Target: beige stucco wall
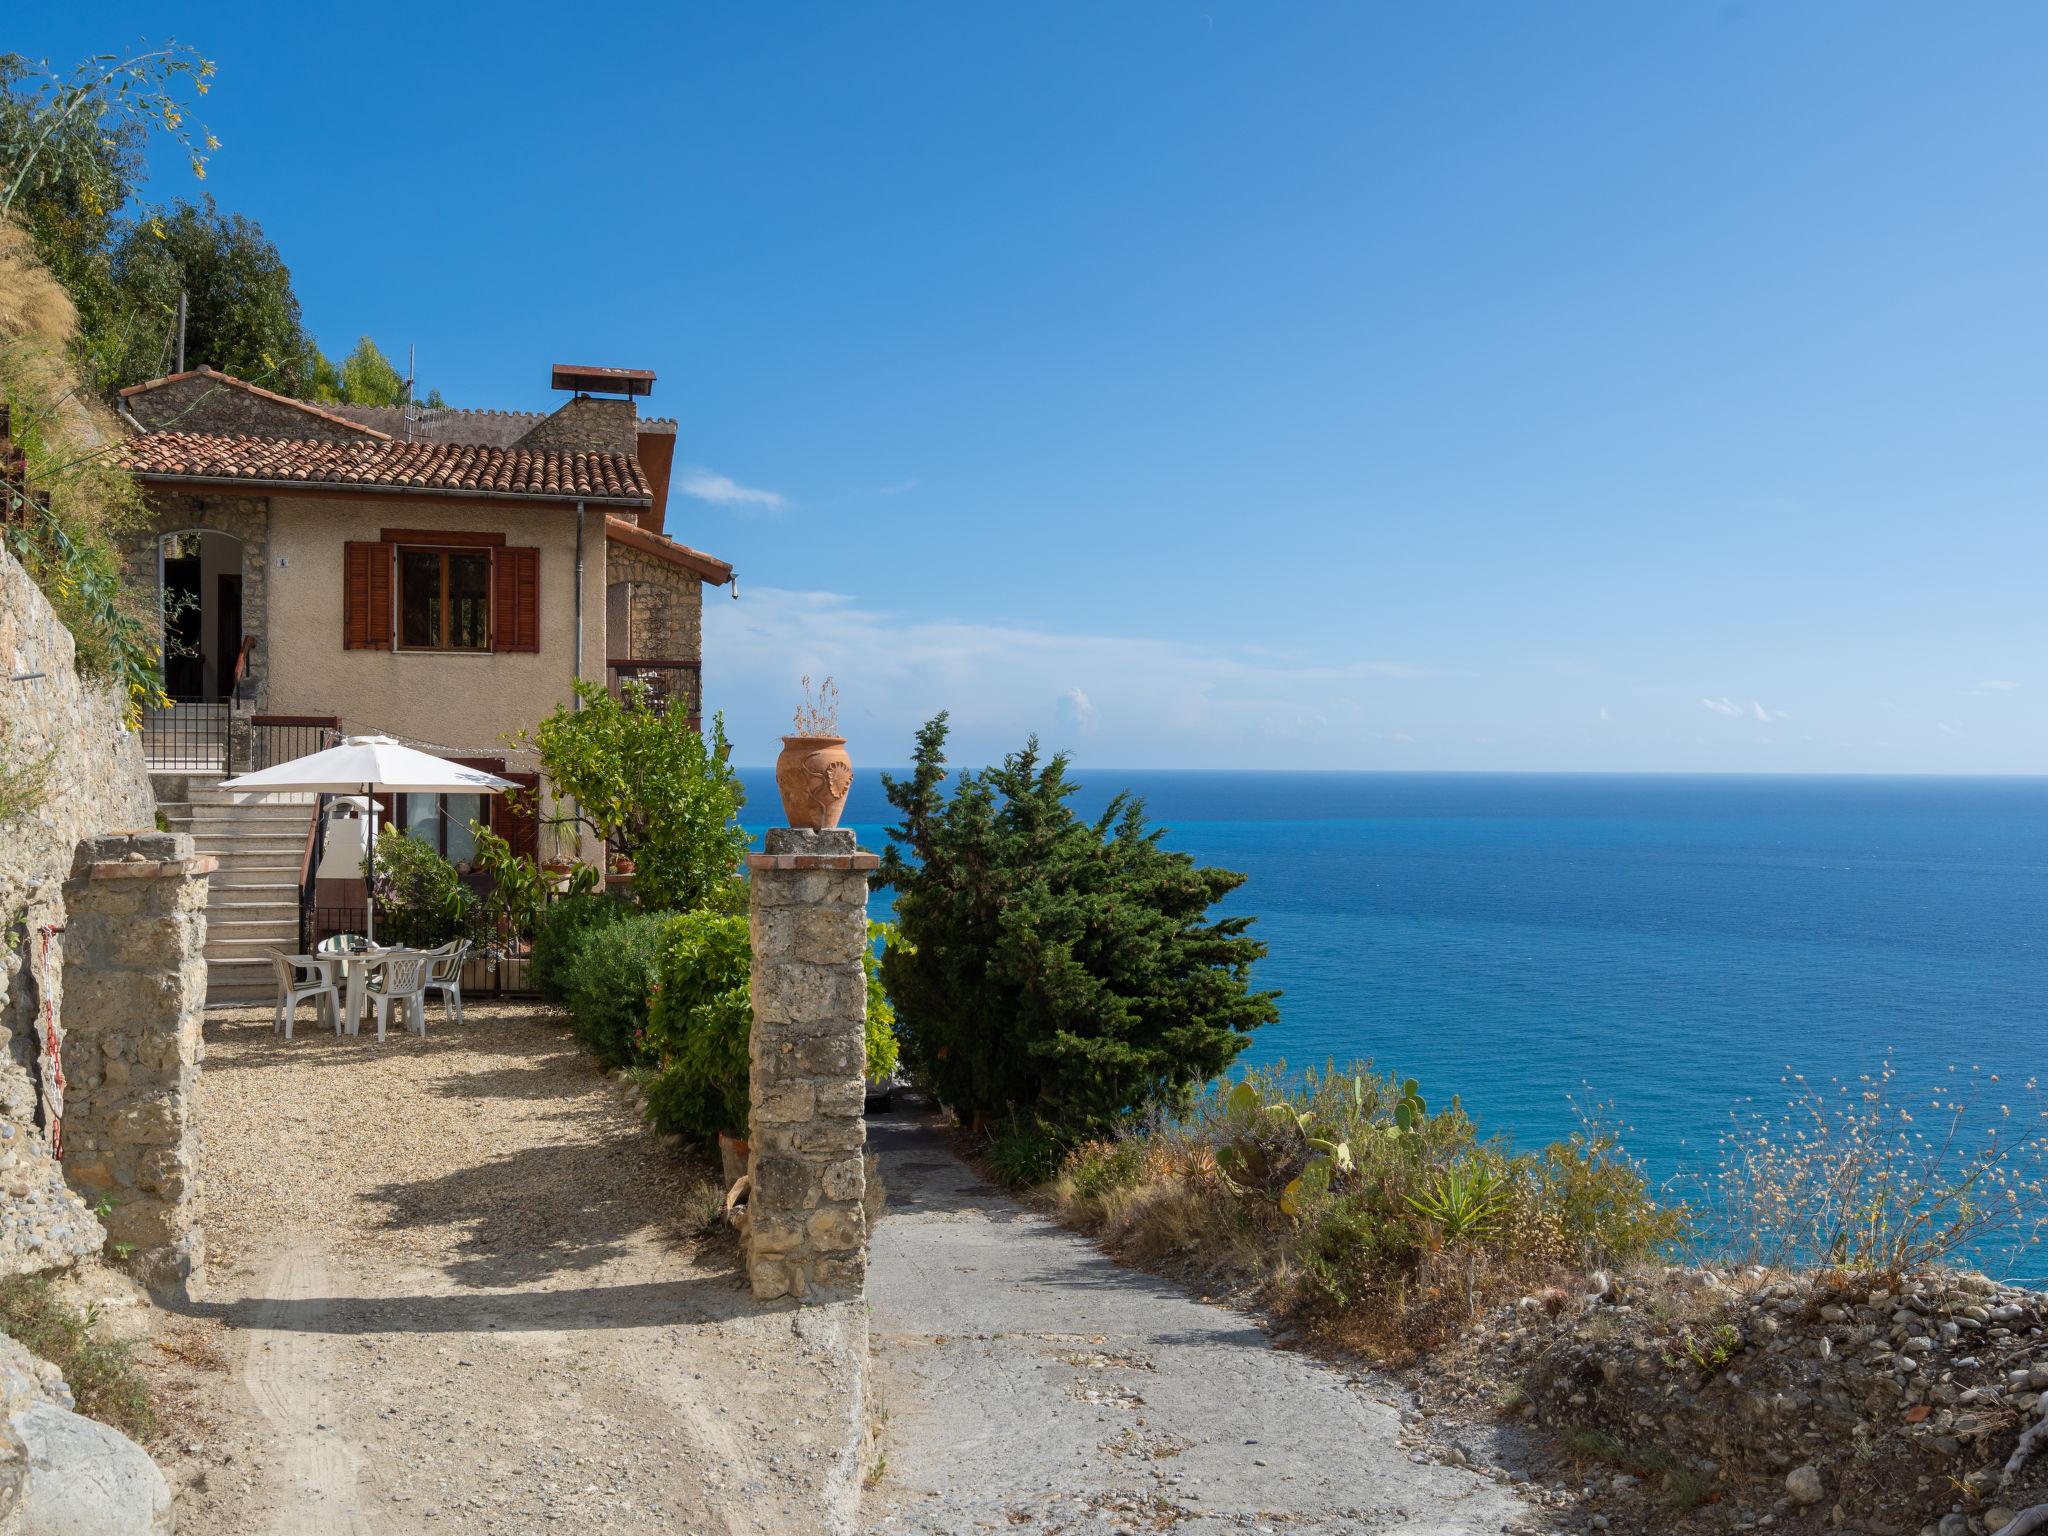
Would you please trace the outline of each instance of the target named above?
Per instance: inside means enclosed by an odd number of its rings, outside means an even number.
[[[344,732],[383,732],[447,755],[503,755],[511,768],[535,768],[533,755],[516,750],[508,739],[571,700],[575,661],[574,581],[577,522],[574,506],[481,504],[279,494],[271,498],[267,710],[280,714],[341,715]],[[503,534],[508,545],[540,549],[540,650],[530,654],[348,650],[343,647],[344,544],[377,540],[386,527]],[[602,511],[586,511],[583,595],[583,677],[603,684],[605,627]]]
[[[269,710],[285,714],[342,714],[344,731],[379,731],[466,755],[504,752],[513,766],[533,766],[510,749],[506,736],[535,724],[570,698],[575,664],[574,581],[577,519],[573,507],[470,506],[457,499],[436,503],[277,495],[272,498],[269,649],[271,653]],[[343,646],[344,545],[350,541],[376,541],[385,527],[502,534],[507,544],[540,549],[540,650],[530,654],[347,650]],[[602,545],[590,535],[601,515],[586,513],[583,676],[603,682],[604,584]]]

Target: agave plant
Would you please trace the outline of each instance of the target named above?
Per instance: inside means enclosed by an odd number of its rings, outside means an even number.
[[[1408,1203],[1429,1221],[1445,1245],[1489,1235],[1507,1210],[1508,1198],[1503,1178],[1491,1170],[1470,1161],[1446,1169],[1433,1187],[1422,1194],[1408,1196]]]

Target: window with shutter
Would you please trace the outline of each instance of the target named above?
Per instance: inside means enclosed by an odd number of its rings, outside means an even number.
[[[344,648],[391,649],[392,546],[384,542],[346,542],[344,550]]]
[[[494,627],[493,649],[500,652],[539,652],[538,568],[540,551],[536,548],[508,547],[494,550]]]

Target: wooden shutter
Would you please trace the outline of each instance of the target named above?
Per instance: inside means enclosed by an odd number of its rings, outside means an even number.
[[[350,542],[345,543],[344,622],[344,648],[391,649],[393,546],[383,542]]]
[[[520,652],[535,653],[539,651],[539,605],[538,590],[539,552],[538,548],[508,547],[493,551],[494,581],[493,650],[500,652]]]
[[[514,854],[537,860],[538,840],[538,795],[539,777],[538,773],[504,770],[501,775],[521,786],[520,805],[515,811],[503,795],[493,797],[493,830],[506,840]]]

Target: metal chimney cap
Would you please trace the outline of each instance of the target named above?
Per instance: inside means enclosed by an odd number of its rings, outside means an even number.
[[[557,390],[591,393],[650,396],[656,376],[652,370],[632,369],[557,364],[552,367],[551,387]]]

